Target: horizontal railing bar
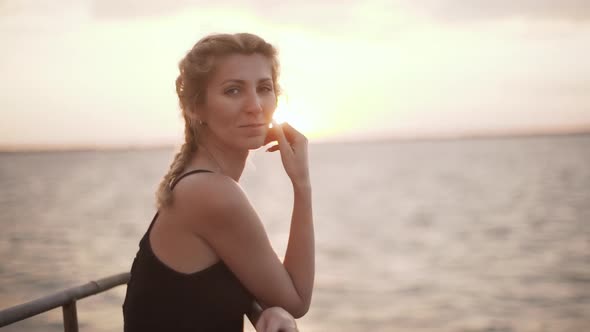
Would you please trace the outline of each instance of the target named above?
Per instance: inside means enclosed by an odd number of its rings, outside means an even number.
[[[66,304],[110,289],[128,282],[130,277],[130,273],[126,272],[90,282],[86,284],[60,291],[56,293],[28,302],[5,309],[0,311],[0,327],[8,325],[13,323],[65,305]]]

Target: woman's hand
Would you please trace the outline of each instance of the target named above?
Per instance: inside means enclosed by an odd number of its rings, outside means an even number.
[[[257,332],[296,332],[298,331],[296,322],[294,318],[285,310],[280,307],[271,307],[263,311],[256,324],[255,328]]]
[[[285,170],[294,185],[309,185],[308,148],[308,141],[306,137],[287,123],[279,124],[273,120],[273,127],[269,129],[269,133],[264,144],[274,141],[278,141],[278,145],[274,145],[266,150],[267,152],[280,151],[282,162]]]

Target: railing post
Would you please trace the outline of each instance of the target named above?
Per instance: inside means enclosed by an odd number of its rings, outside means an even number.
[[[74,300],[62,306],[63,312],[64,332],[78,332],[78,321],[77,316],[76,301]]]
[[[0,310],[0,328],[13,323],[59,307],[63,309],[64,330],[67,332],[78,332],[78,321],[77,316],[76,301],[108,290],[114,287],[128,283],[130,279],[130,273],[126,272],[89,282],[86,284],[60,291],[26,303]]]

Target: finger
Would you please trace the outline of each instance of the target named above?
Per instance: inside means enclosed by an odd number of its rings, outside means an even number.
[[[263,146],[271,142],[276,141],[277,141],[277,137],[276,130],[277,130],[273,125],[273,128],[269,128],[267,132],[267,134],[265,138]]]
[[[281,323],[282,323],[280,319],[279,319],[276,318],[269,321],[266,327],[266,331],[269,332],[276,332],[280,331],[282,327],[283,327]]]
[[[289,124],[285,122],[284,124],[283,122],[283,131],[288,141],[294,146],[299,146],[299,143],[303,143],[307,142],[307,138],[304,135]]]
[[[266,331],[267,325],[267,321],[265,316],[263,315],[260,316],[255,328],[257,332],[262,332]]]
[[[273,152],[279,150],[279,145],[275,145],[270,147],[265,151],[268,152]]]
[[[279,322],[275,325],[271,327],[273,328],[271,329],[269,324],[268,330],[274,332],[296,332],[298,331],[296,326],[292,326],[294,325],[290,322],[288,322],[282,321],[284,322]]]
[[[298,332],[298,329],[294,327],[283,327],[278,330],[278,332]]]
[[[290,142],[293,142],[305,136],[297,130],[292,126],[288,123],[286,122],[284,123],[283,124],[283,131],[285,135]]]
[[[276,131],[277,139],[281,153],[292,153],[292,149],[289,142],[286,137],[284,132],[282,126],[277,123],[273,119],[273,128],[277,127],[276,128]]]

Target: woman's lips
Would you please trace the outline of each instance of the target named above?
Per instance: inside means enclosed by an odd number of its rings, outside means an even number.
[[[252,124],[242,125],[239,127],[244,128],[257,128],[265,126],[267,124],[262,123],[258,123],[256,124]]]

